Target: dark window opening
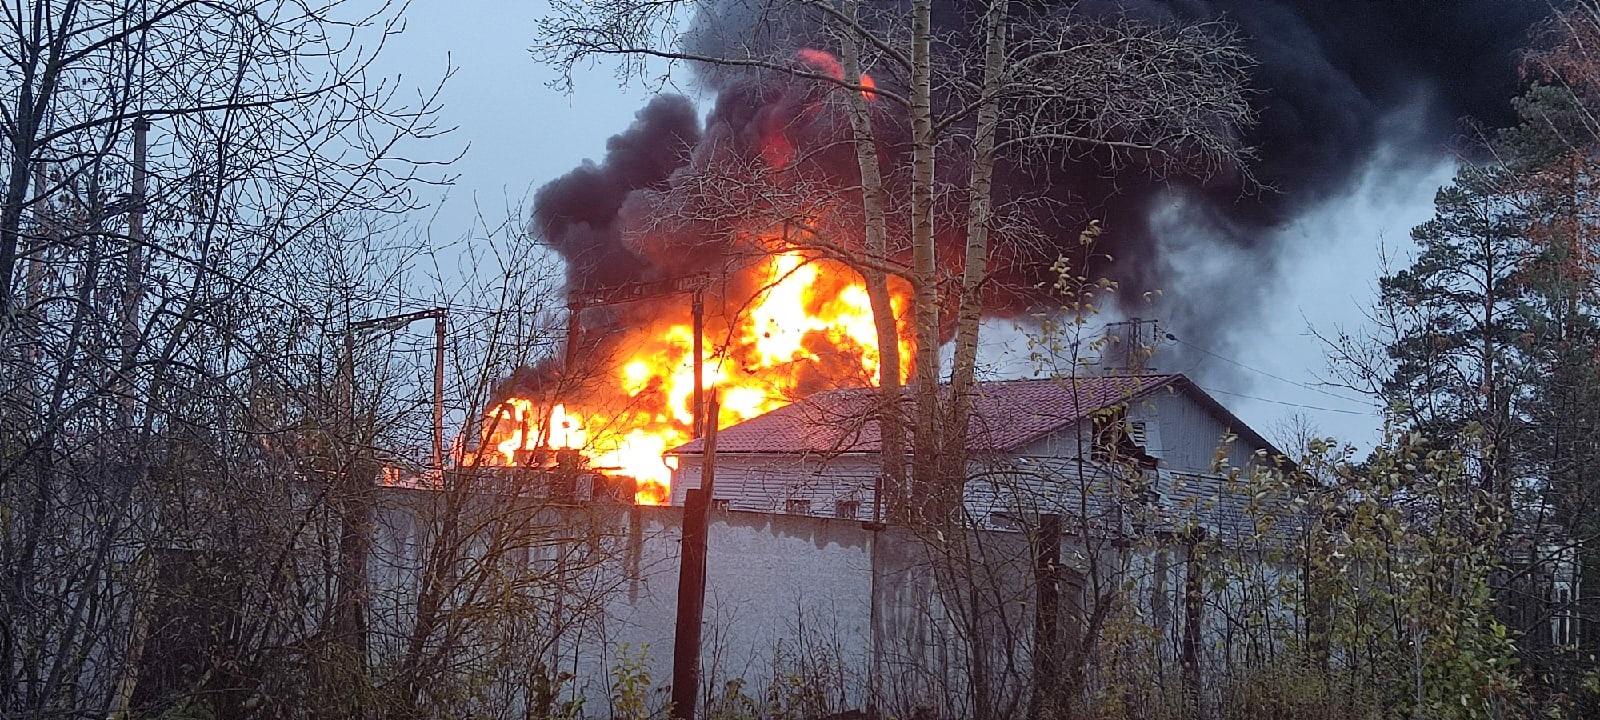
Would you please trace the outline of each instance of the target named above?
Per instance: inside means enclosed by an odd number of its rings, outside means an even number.
[[[1158,465],[1157,459],[1147,453],[1145,445],[1146,437],[1146,424],[1142,421],[1128,421],[1125,408],[1119,406],[1096,413],[1093,417],[1091,456],[1094,461],[1124,465],[1135,471],[1154,471]]]

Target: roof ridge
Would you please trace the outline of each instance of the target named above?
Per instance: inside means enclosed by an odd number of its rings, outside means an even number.
[[[1069,378],[1022,378],[978,382],[974,418],[966,440],[970,450],[995,451],[1015,449],[1082,419],[1099,408],[1129,402],[1183,378],[1179,373]],[[807,453],[876,452],[880,445],[879,431],[870,400],[873,387],[854,388],[828,388],[758,416],[731,425],[719,431],[719,452],[773,453],[778,454]],[[704,442],[697,438],[668,452],[693,454],[703,452]]]

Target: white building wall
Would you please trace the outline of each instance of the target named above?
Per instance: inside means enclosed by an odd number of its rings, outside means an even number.
[[[855,503],[857,517],[844,519],[870,520],[879,470],[878,457],[874,454],[857,453],[831,456],[756,454],[729,454],[717,455],[713,500],[725,502],[727,510],[806,515],[834,518],[841,502]],[[701,487],[702,456],[682,456],[673,477],[671,504],[683,506],[686,489]]]
[[[1240,427],[1230,427],[1207,407],[1187,393],[1161,389],[1130,404],[1127,413],[1129,422],[1145,422],[1150,453],[1161,460],[1163,469],[1185,472],[1209,472],[1226,436],[1241,431]],[[1258,450],[1268,449],[1243,437],[1238,437],[1227,448],[1226,456],[1231,467],[1246,469]]]

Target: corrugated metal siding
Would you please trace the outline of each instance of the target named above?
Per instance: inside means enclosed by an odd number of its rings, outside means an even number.
[[[1230,428],[1207,408],[1186,393],[1159,389],[1148,396],[1132,401],[1126,409],[1127,421],[1145,423],[1146,451],[1159,459],[1163,470],[1187,473],[1210,473],[1214,457]],[[1092,437],[1086,425],[1065,428],[1021,447],[1013,455],[1018,458],[1073,458],[1092,449]],[[1227,454],[1231,467],[1249,468],[1257,450],[1268,449],[1241,436],[1231,446]]]
[[[1184,393],[1157,392],[1128,408],[1129,420],[1145,421],[1153,454],[1162,459],[1162,468],[1182,472],[1208,472],[1225,435],[1240,429],[1227,426],[1208,409]],[[1228,449],[1227,456],[1232,467],[1247,469],[1257,450],[1267,449],[1240,436]]]
[[[802,456],[754,454],[718,455],[713,500],[726,501],[728,510],[809,515],[819,517],[834,517],[837,501],[859,502],[859,518],[871,519],[879,468],[877,455]],[[685,489],[701,487],[701,465],[697,456],[683,456],[673,478],[672,505],[683,505]],[[802,509],[790,501],[805,503]]]
[[[1096,463],[1070,458],[1038,456],[989,458],[970,464],[965,500],[969,516],[982,527],[993,529],[1012,529],[1012,518],[1026,519],[1023,524],[1032,524],[1031,518],[1043,513],[1054,513],[1070,519],[1068,523],[1078,526],[1085,522],[1096,528],[1120,526],[1120,518],[1112,501],[1115,496],[1116,481],[1113,475]]]
[[[1092,441],[1087,424],[1079,424],[1035,440],[1013,453],[975,455],[970,463],[966,503],[970,517],[985,527],[1004,527],[995,519],[1032,508],[1032,512],[1056,512],[1107,527],[1125,524],[1132,513],[1114,506],[1113,499],[1130,490],[1118,486],[1115,473],[1089,460],[1080,465],[1089,471],[1081,477],[1078,456],[1091,450]],[[731,453],[719,456],[716,498],[732,510],[834,517],[838,501],[860,502],[858,518],[873,518],[874,487],[879,474],[878,457],[873,453],[825,454]],[[1168,508],[1192,515],[1194,488],[1180,488],[1174,497],[1173,477],[1210,474],[1218,449],[1233,428],[1188,393],[1159,390],[1128,404],[1127,421],[1144,423],[1148,452],[1161,461],[1159,476],[1150,480],[1160,502],[1182,505]],[[673,478],[672,505],[683,505],[684,489],[700,485],[700,455],[683,455]],[[1255,454],[1266,447],[1240,436],[1226,449],[1229,466],[1245,470],[1260,461]],[[1208,517],[1208,525],[1228,524]]]

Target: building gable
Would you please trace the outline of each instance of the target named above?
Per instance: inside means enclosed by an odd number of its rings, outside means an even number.
[[[1104,408],[1129,403],[1183,380],[1181,375],[1148,375],[1000,381],[980,383],[974,390],[975,404],[966,446],[973,452],[1013,451],[1079,421]],[[876,453],[882,444],[875,414],[877,391],[870,388],[829,390],[719,431],[717,453],[813,454]],[[704,441],[696,440],[669,451],[673,455],[696,455],[704,453]]]
[[[1243,469],[1266,461],[1278,451],[1186,378],[1176,375],[1085,379],[1074,386],[1047,380],[983,383],[979,389],[980,404],[969,439],[971,473],[981,494],[982,477],[1027,476],[1041,482],[1034,494],[1060,495],[1044,486],[1080,457],[1093,464],[1096,418],[1104,422],[1106,408],[1120,408],[1114,419],[1123,424],[1122,440],[1148,454],[1152,493],[1163,491],[1159,478],[1213,473],[1217,457],[1226,458],[1226,466]],[[726,509],[868,520],[877,517],[878,465],[876,423],[870,417],[871,390],[832,391],[722,430],[718,439],[717,484],[713,502]],[[680,465],[673,478],[672,504],[683,504],[685,490],[701,486],[703,446],[698,440],[673,451]]]

